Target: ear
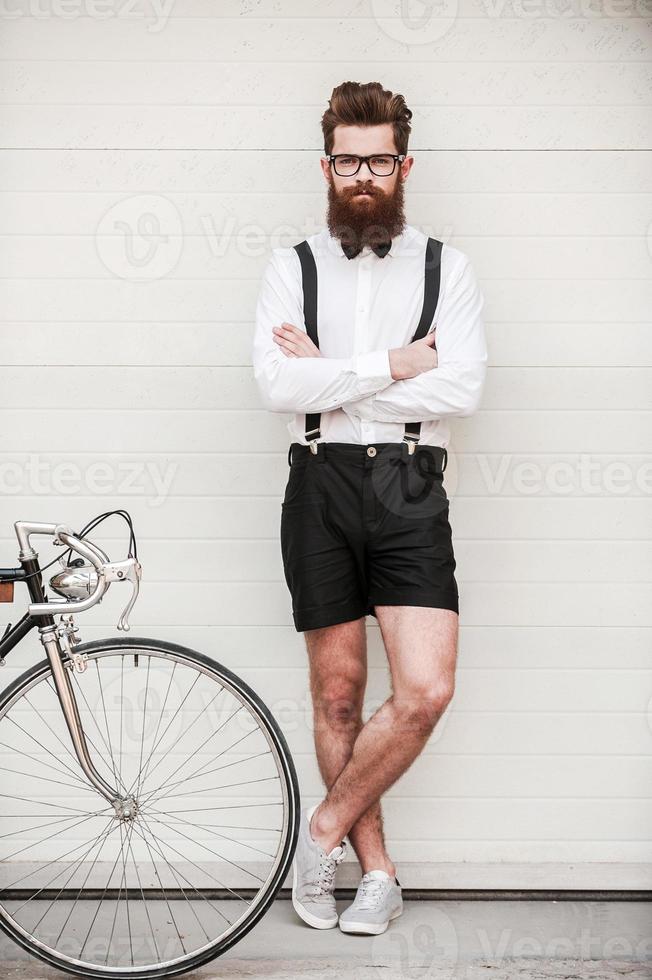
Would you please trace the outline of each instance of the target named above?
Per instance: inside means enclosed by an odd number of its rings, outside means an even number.
[[[401,175],[403,179],[406,179],[409,174],[414,163],[414,156],[407,155],[405,159],[401,165]]]
[[[329,161],[326,156],[320,158],[320,163],[323,174],[326,182],[329,183],[331,176],[331,166]]]

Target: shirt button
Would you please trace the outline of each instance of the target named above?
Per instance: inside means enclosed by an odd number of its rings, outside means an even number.
[[[377,452],[376,448],[373,446],[371,446],[367,448],[367,455],[371,457],[375,456]]]

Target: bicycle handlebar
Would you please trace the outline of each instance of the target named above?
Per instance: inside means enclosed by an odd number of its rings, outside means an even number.
[[[135,557],[112,563],[106,554],[99,547],[88,540],[82,540],[75,535],[71,528],[64,524],[29,523],[19,521],[14,524],[21,550],[20,557],[36,557],[36,553],[30,545],[30,536],[34,534],[45,534],[53,536],[53,545],[62,544],[81,555],[94,567],[97,573],[97,583],[92,593],[86,599],[52,599],[44,603],[31,603],[28,607],[29,614],[33,616],[52,615],[62,606],[77,612],[85,611],[100,601],[112,582],[117,581],[132,581],[133,593],[118,621],[117,629],[129,631],[128,616],[138,596],[142,567]]]

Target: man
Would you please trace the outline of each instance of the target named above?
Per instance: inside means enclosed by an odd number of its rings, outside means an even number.
[[[281,545],[296,631],[304,632],[309,659],[317,761],[328,792],[323,800],[303,811],[294,863],[293,904],[300,918],[318,929],[338,925],[345,932],[380,934],[402,910],[401,887],[385,845],[380,798],[416,759],[453,695],[458,635],[458,593],[443,477],[451,416],[469,416],[477,409],[485,381],[487,352],[481,312],[484,301],[467,257],[456,248],[434,241],[404,221],[404,183],[415,161],[407,152],[411,113],[402,96],[384,90],[380,84],[345,82],[334,90],[322,121],[325,155],[320,161],[328,192],[327,227],[294,248],[275,248],[264,274],[258,302],[253,354],[254,373],[266,408],[290,414],[290,474],[282,506]],[[388,658],[393,693],[363,727],[362,712],[367,673],[365,615],[377,617]],[[353,904],[338,917],[334,897],[335,870],[345,855],[347,834],[364,872]],[[439,288],[435,317],[427,308],[436,281]]]

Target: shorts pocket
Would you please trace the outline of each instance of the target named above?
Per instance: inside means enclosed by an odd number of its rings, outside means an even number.
[[[315,467],[311,460],[303,459],[292,463],[282,504],[283,508],[301,504],[305,500],[323,497],[323,492],[316,484]]]

